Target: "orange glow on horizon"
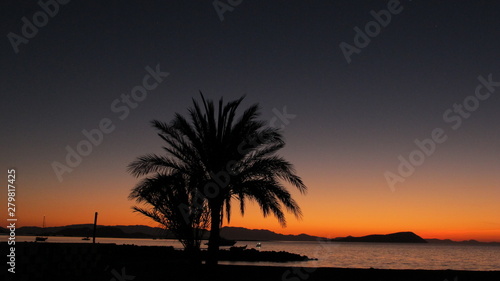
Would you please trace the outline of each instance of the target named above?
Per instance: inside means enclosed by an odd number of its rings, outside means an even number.
[[[273,216],[264,218],[255,203],[248,202],[244,218],[239,213],[239,207],[235,201],[230,225],[224,220],[224,225],[245,227],[251,229],[267,229],[278,233],[299,235],[303,233],[311,235],[331,238],[351,235],[358,236],[373,234],[384,234],[403,231],[411,231],[424,238],[433,238],[459,240],[500,241],[500,222],[497,217],[500,213],[498,179],[486,176],[475,179],[443,169],[437,174],[431,163],[410,178],[394,192],[389,189],[380,171],[364,171],[357,173],[346,170],[340,175],[318,174],[314,167],[298,167],[305,182],[310,188],[305,196],[294,190],[290,190],[295,199],[301,207],[303,214],[302,220],[298,220],[291,214],[286,214],[288,224],[287,228],[282,228]],[[148,225],[156,228],[158,224],[140,214],[134,213],[130,208],[136,203],[127,199],[130,189],[138,181],[131,177],[123,177],[123,171],[119,169],[114,175],[112,170],[107,174],[90,182],[83,174],[69,178],[62,184],[58,185],[51,182],[38,181],[37,188],[24,193],[27,179],[20,177],[18,184],[19,190],[16,199],[18,226],[41,226],[45,214],[47,227],[77,224],[93,224],[94,212],[99,212],[98,225]],[[2,212],[2,220],[7,221],[6,213]]]

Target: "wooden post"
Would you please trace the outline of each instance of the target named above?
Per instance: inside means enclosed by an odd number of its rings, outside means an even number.
[[[93,233],[93,243],[95,244],[96,233],[96,229],[97,223],[98,212],[95,212],[94,224]]]

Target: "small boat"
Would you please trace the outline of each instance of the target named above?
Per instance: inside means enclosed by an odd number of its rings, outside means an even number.
[[[42,236],[38,236],[35,238],[35,242],[42,242],[47,240],[49,238],[47,237]],[[42,232],[42,234],[45,227],[45,215],[43,218]]]
[[[86,237],[82,238],[82,240],[88,241],[91,239],[89,237]]]
[[[237,242],[236,240],[232,240],[226,239],[221,237],[220,239],[219,246],[233,246]],[[209,242],[208,242],[206,243],[205,244],[205,245],[209,245]]]
[[[261,244],[259,241],[256,245],[257,248],[261,248]]]

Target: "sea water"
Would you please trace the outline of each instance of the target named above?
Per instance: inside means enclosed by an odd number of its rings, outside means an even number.
[[[404,269],[418,269],[441,270],[447,269],[458,270],[475,270],[479,271],[500,270],[500,246],[452,244],[435,244],[431,243],[425,244],[387,243],[349,243],[345,242],[339,243],[310,241],[305,242],[270,241],[238,241],[235,246],[247,246],[247,248],[256,248],[257,242],[261,243],[260,251],[284,251],[308,256],[318,260],[313,260],[298,262],[279,263],[267,262],[221,262],[221,264],[255,265],[268,266],[326,267],[353,268]],[[140,246],[172,246],[179,249],[183,246],[177,240],[167,239],[158,239],[106,238],[96,238],[97,243],[133,244]],[[57,237],[49,236],[48,240],[41,243],[92,243],[92,239],[84,242],[81,237]],[[35,240],[35,236],[16,236],[16,242],[31,241]],[[7,236],[0,236],[0,242],[7,242]]]

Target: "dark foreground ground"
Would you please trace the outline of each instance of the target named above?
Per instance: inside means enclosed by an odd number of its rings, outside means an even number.
[[[488,272],[408,270],[352,269],[330,268],[309,268],[291,267],[289,263],[283,263],[282,267],[220,265],[217,271],[211,272],[203,265],[197,268],[190,266],[182,252],[164,247],[144,247],[108,244],[95,244],[29,243],[17,243],[15,251],[15,274],[6,271],[11,266],[2,261],[0,280],[63,280],[67,281],[88,280],[120,281],[159,280],[208,280],[212,281],[239,280],[243,281],[248,280],[257,281],[261,280],[300,281],[304,280],[313,281],[320,280],[407,281],[477,281],[490,280],[500,281],[500,271]],[[5,243],[0,243],[0,249],[5,262],[9,260],[10,247]]]

